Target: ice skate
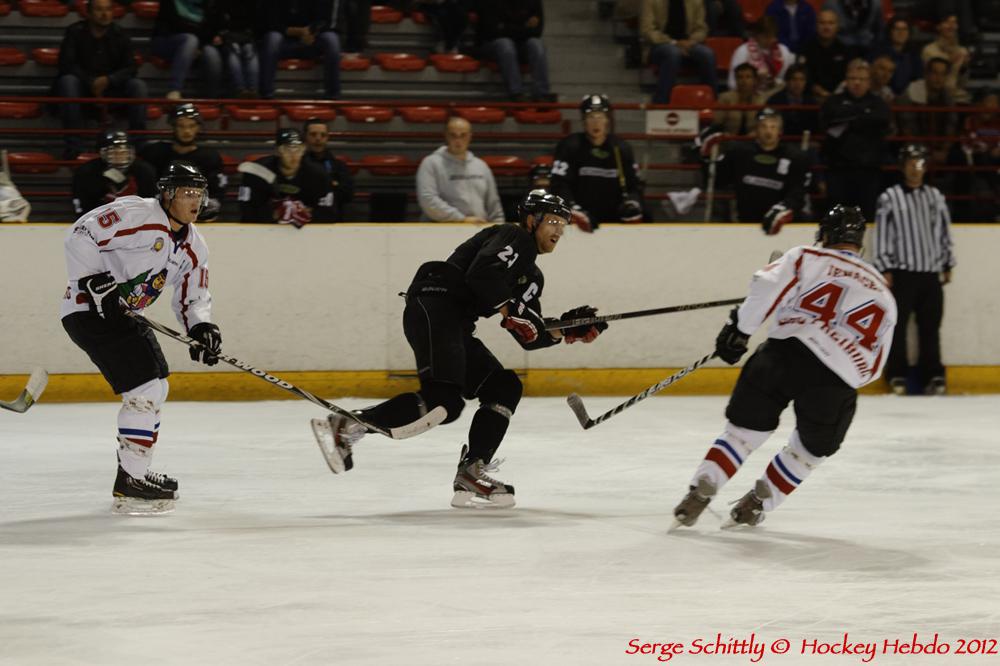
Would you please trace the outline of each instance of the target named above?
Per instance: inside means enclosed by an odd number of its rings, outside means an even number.
[[[119,465],[113,491],[113,497],[112,512],[116,514],[131,515],[152,515],[173,512],[176,496],[174,492],[144,479],[138,479],[131,476]]]
[[[318,446],[331,471],[337,474],[353,469],[352,450],[353,444],[360,440],[367,432],[365,427],[348,416],[337,413],[333,413],[325,419],[312,419],[311,424]]]
[[[488,464],[479,459],[473,460],[467,459],[468,445],[463,445],[460,461],[453,485],[454,495],[450,505],[456,508],[496,509],[509,508],[515,506],[514,487],[492,478],[487,474],[498,470],[501,461],[494,460]]]
[[[740,525],[755,526],[763,522],[765,515],[763,508],[763,500],[771,497],[770,489],[765,481],[758,479],[753,489],[736,502],[730,512],[730,518],[723,524],[722,529],[728,529]]]
[[[933,396],[940,395],[945,395],[947,391],[944,377],[936,376],[931,379],[925,388],[925,394]]]
[[[890,380],[889,383],[892,393],[896,395],[903,396],[907,394],[906,380],[902,378],[898,377]]]
[[[706,477],[700,477],[696,486],[690,488],[688,493],[674,509],[675,521],[668,531],[672,531],[681,526],[689,527],[694,525],[717,491],[713,483]]]
[[[179,499],[179,483],[177,479],[164,474],[151,471],[147,471],[144,477],[146,481],[159,487],[174,493],[174,499]]]

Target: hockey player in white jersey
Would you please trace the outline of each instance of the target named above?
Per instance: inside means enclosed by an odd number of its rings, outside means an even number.
[[[786,446],[773,457],[754,487],[734,505],[726,526],[760,524],[766,513],[775,509],[821,464],[838,450],[854,416],[858,388],[879,378],[889,353],[896,316],[895,300],[880,273],[859,256],[866,224],[859,208],[836,205],[820,223],[817,239],[821,247],[798,246],[754,274],[748,297],[735,309],[716,340],[716,356],[733,365],[746,353],[749,337],[773,314],[768,339],[758,347],[743,368],[727,406],[725,427],[697,468],[686,496],[674,509],[675,525],[693,526],[712,498],[777,427],[780,415],[790,401],[795,405],[796,425]]]
[[[171,164],[158,182],[157,198],[123,197],[86,213],[68,230],[65,243],[68,283],[61,309],[62,323],[70,338],[85,351],[123,402],[118,415],[118,469],[113,491],[113,512],[133,514],[160,513],[172,510],[178,494],[178,480],[148,470],[160,425],[160,408],[168,394],[168,366],[151,330],[124,314],[124,310],[139,311],[152,304],[167,285],[173,286],[173,310],[189,336],[203,343],[201,348],[191,347],[191,358],[213,366],[222,347],[219,328],[211,322],[211,299],[208,289],[208,248],[194,224],[207,199],[207,182],[195,166],[184,163]]]

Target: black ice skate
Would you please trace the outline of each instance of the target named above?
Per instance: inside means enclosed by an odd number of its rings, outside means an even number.
[[[925,395],[945,395],[947,391],[946,383],[944,377],[936,376],[931,378],[931,379],[925,388]]]
[[[456,508],[476,508],[493,509],[510,508],[515,505],[514,487],[492,478],[486,473],[497,471],[502,460],[485,463],[481,459],[472,460],[468,459],[468,446],[464,444],[453,485],[454,494],[451,505]]]
[[[765,481],[758,479],[753,489],[736,502],[730,512],[730,518],[721,528],[726,529],[740,525],[755,526],[763,522],[765,515],[763,508],[763,500],[771,497],[770,489]]]
[[[693,526],[718,490],[707,477],[700,477],[697,485],[690,488],[688,493],[674,509],[675,522],[668,531],[672,531],[680,526]]]
[[[352,450],[352,445],[361,439],[367,432],[366,428],[361,424],[347,416],[335,413],[330,415],[325,419],[312,419],[311,424],[318,446],[331,471],[336,474],[353,469]]]
[[[173,510],[176,497],[175,492],[150,482],[145,479],[138,479],[131,476],[119,465],[113,491],[113,499],[112,512],[117,514],[138,515],[149,515],[167,513]]]
[[[179,483],[177,479],[162,473],[147,471],[144,477],[146,481],[166,490],[173,491],[175,500],[179,498]]]

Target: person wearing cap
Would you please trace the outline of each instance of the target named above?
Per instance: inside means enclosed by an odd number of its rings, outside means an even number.
[[[171,141],[160,141],[148,143],[140,149],[139,156],[153,167],[158,178],[165,174],[170,164],[176,161],[180,161],[195,165],[208,182],[208,199],[197,221],[210,221],[218,217],[228,177],[223,173],[223,165],[221,154],[214,148],[198,145],[198,137],[202,124],[202,116],[193,104],[187,103],[175,107],[169,117],[173,135]]]
[[[611,105],[607,95],[591,94],[584,97],[580,105],[584,131],[571,134],[558,142],[551,171],[551,191],[566,200],[572,206],[573,214],[572,222],[585,231],[591,232],[606,222],[642,223],[644,216],[642,204],[641,182],[631,146],[611,132]]]
[[[716,64],[715,53],[703,43],[708,34],[704,0],[642,0],[639,19],[639,33],[644,46],[644,61],[659,68],[657,86],[652,99],[653,103],[668,104],[680,65],[689,65],[695,68],[700,83],[709,86],[713,92],[717,89]]]
[[[918,381],[923,393],[937,396],[946,392],[945,370],[941,362],[940,328],[943,317],[943,285],[950,283],[956,262],[953,252],[950,211],[943,195],[938,189],[924,182],[928,159],[928,150],[920,144],[907,144],[900,153],[903,182],[887,189],[879,197],[874,231],[873,264],[882,274],[891,289],[896,301],[899,316],[886,366],[886,377],[893,392],[899,395],[906,395],[909,367],[907,353],[908,320],[912,313],[916,316],[919,350],[917,368]]]
[[[313,216],[316,222],[341,222],[344,218],[344,207],[353,199],[354,189],[353,177],[347,164],[336,157],[328,147],[329,130],[326,121],[316,118],[311,118],[304,121],[303,132],[307,148],[305,160],[323,169],[329,180],[330,190],[320,202]]]
[[[326,173],[319,167],[303,159],[306,147],[298,130],[291,128],[277,130],[275,155],[268,155],[251,162],[242,162],[237,169],[243,175],[238,197],[241,205],[241,222],[290,224],[299,229],[312,220],[314,210],[329,193],[329,183]]]
[[[97,143],[99,157],[86,162],[73,172],[72,191],[74,213],[79,216],[120,197],[135,195],[142,197],[151,197],[156,195],[156,173],[152,166],[136,156],[127,133],[119,130],[108,130],[100,136]]]

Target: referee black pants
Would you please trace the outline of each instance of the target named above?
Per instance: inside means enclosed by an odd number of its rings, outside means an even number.
[[[893,270],[892,275],[892,291],[896,301],[898,313],[892,346],[886,367],[886,379],[905,378],[908,370],[907,349],[907,327],[910,314],[915,313],[918,335],[918,370],[921,382],[925,386],[932,377],[944,377],[944,369],[941,362],[940,345],[940,327],[943,316],[943,292],[939,272],[917,272]]]

